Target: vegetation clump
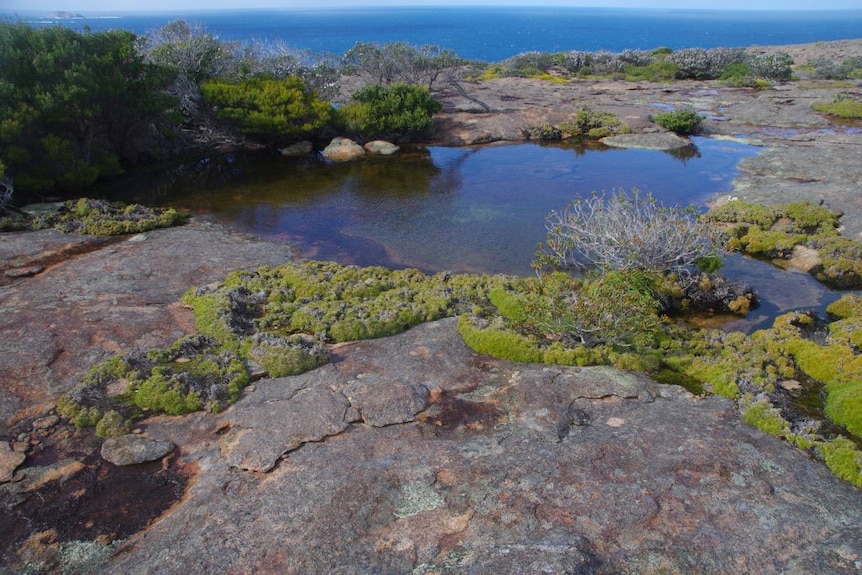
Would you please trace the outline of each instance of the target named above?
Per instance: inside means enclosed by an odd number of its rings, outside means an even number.
[[[152,208],[137,204],[125,204],[85,198],[65,202],[56,213],[32,216],[23,212],[15,212],[7,218],[0,221],[0,231],[11,231],[45,229],[55,229],[64,233],[72,233],[92,235],[119,235],[140,233],[158,228],[172,227],[185,223],[188,216],[171,208]]]
[[[396,84],[386,87],[379,85],[368,85],[354,93],[353,101],[338,110],[339,119],[346,129],[365,138],[381,137],[392,138],[411,136],[427,131],[432,125],[433,115],[441,109],[441,103],[433,98],[426,87],[417,85]]]
[[[824,102],[816,102],[812,104],[812,108],[816,111],[840,118],[845,119],[858,119],[862,118],[862,101],[847,95],[837,95],[832,102],[828,103]]]
[[[820,262],[809,270],[818,280],[829,285],[845,288],[862,286],[862,243],[840,236],[838,231],[840,215],[823,206],[806,201],[767,207],[738,200],[734,200],[712,209],[704,216],[704,220],[722,226],[725,249],[778,260],[790,260],[798,247],[804,247],[816,251]]]
[[[116,356],[92,368],[77,389],[58,399],[58,413],[80,427],[95,427],[100,437],[126,433],[134,420],[149,414],[163,414],[178,415],[202,409],[217,412],[236,400],[250,379],[244,363],[237,355],[224,349],[214,339],[201,335],[196,335],[179,340],[167,349],[155,349],[146,353],[123,358]]]
[[[694,110],[686,108],[686,109],[657,113],[653,118],[654,123],[666,129],[681,135],[690,135],[696,132],[700,124],[705,118]]]

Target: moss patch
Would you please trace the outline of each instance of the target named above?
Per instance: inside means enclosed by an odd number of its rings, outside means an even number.
[[[702,217],[706,220],[723,228],[726,238],[725,247],[731,251],[738,251],[756,256],[789,261],[796,246],[803,246],[816,250],[821,263],[810,270],[819,281],[829,285],[845,288],[862,287],[862,243],[840,236],[838,231],[840,215],[821,206],[805,201],[769,207],[736,200],[714,208]]]

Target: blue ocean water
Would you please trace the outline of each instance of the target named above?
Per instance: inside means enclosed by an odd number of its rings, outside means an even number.
[[[142,34],[178,19],[200,25],[224,41],[242,41],[252,39],[278,40],[298,49],[341,55],[358,41],[390,42],[405,41],[415,45],[432,44],[453,50],[465,58],[495,62],[526,51],[610,50],[696,47],[737,47],[802,43],[862,37],[862,10],[836,11],[761,11],[653,10],[621,8],[499,7],[401,7],[397,8],[354,8],[318,10],[298,9],[246,11],[201,11],[166,13],[85,14],[83,19],[56,20],[32,13],[5,14],[0,9],[0,18],[17,19],[41,25],[63,25],[96,31],[119,28]]]

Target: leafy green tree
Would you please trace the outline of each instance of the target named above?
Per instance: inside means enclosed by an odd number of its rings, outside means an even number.
[[[76,192],[101,178],[119,173],[123,165],[133,163],[152,146],[152,125],[161,125],[174,101],[162,91],[171,79],[163,69],[145,63],[135,48],[135,36],[127,31],[80,33],[61,27],[35,29],[24,24],[0,23],[0,157],[21,191]]]
[[[237,124],[244,133],[272,141],[297,138],[317,131],[327,124],[333,113],[329,103],[319,100],[300,78],[294,76],[283,80],[268,78],[253,78],[234,83],[211,79],[200,86],[204,99],[215,108],[218,117]]]
[[[367,137],[388,137],[407,136],[425,131],[431,127],[434,114],[441,109],[441,104],[431,96],[429,90],[424,86],[400,84],[395,84],[389,87],[370,85],[359,90],[353,96],[354,101],[340,110],[341,117],[351,130],[358,132]]]

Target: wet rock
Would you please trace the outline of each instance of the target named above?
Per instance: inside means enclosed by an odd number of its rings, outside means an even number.
[[[16,469],[23,463],[26,458],[26,454],[17,450],[13,450],[7,442],[0,442],[0,483],[4,483],[12,480]]]
[[[676,150],[692,146],[692,144],[690,140],[669,132],[660,132],[656,133],[625,134],[608,137],[601,140],[606,146],[621,148],[627,148],[644,149],[665,151]]]
[[[733,402],[719,397],[696,398],[680,388],[660,385],[642,376],[605,368],[567,368],[517,364],[481,357],[467,349],[456,332],[456,320],[448,319],[415,328],[399,336],[341,346],[329,365],[300,376],[264,381],[222,416],[231,426],[219,433],[220,452],[192,447],[200,472],[186,498],[159,521],[121,547],[103,568],[104,572],[143,573],[156,569],[167,574],[193,571],[307,573],[341,572],[360,573],[639,573],[659,569],[664,572],[855,573],[862,553],[862,535],[856,527],[862,504],[858,489],[833,477],[823,465],[741,422]],[[386,413],[408,413],[420,405],[417,384],[429,390],[426,409],[404,423],[374,427],[359,417],[367,398],[388,396]],[[236,461],[272,461],[248,471],[239,471]]]
[[[367,143],[363,147],[368,153],[384,155],[392,155],[396,153],[400,150],[399,146],[393,144],[389,142],[380,140],[375,140]]]
[[[159,460],[174,450],[175,446],[170,442],[150,439],[134,434],[130,434],[122,436],[106,439],[101,448],[101,455],[103,459],[118,466],[132,465]]]
[[[279,150],[280,154],[285,157],[305,157],[310,155],[313,151],[313,144],[309,141],[303,141],[284,147]]]
[[[333,161],[339,162],[352,160],[362,156],[366,153],[363,147],[348,138],[336,137],[330,143],[322,152],[324,158]]]

